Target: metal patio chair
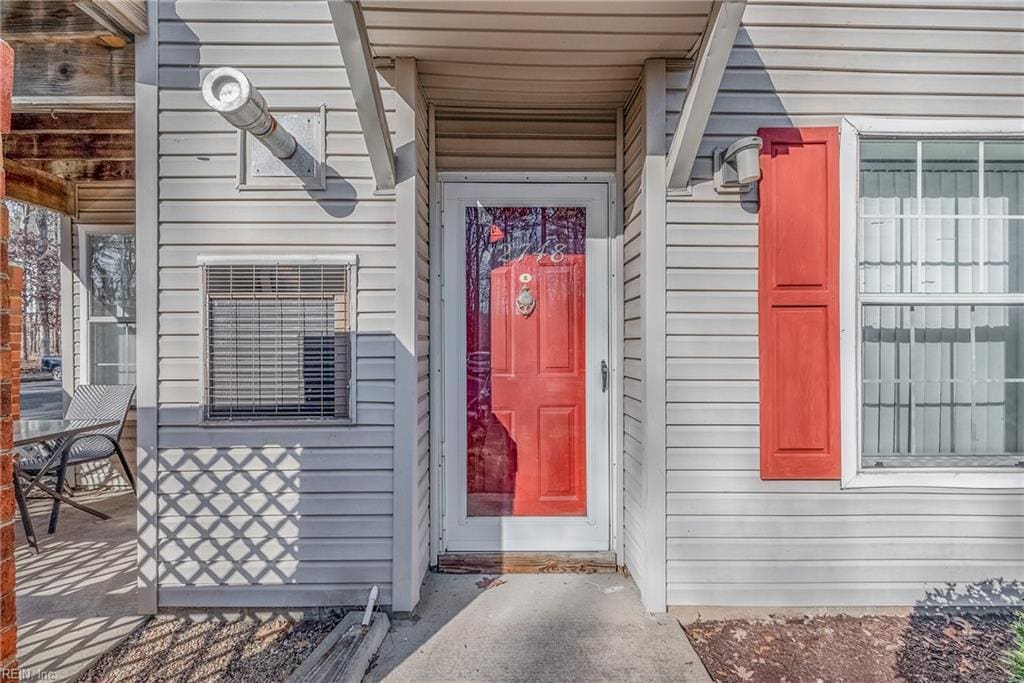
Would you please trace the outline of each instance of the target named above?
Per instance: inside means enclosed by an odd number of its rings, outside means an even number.
[[[68,466],[78,465],[110,459],[116,456],[133,491],[137,488],[119,441],[135,391],[135,385],[81,385],[76,388],[64,417],[65,420],[117,420],[116,425],[68,437],[48,444],[39,451],[22,451],[15,466],[26,474],[38,476],[50,473],[40,471],[56,451],[61,450],[60,460],[49,470],[56,473],[55,491],[64,491]],[[50,535],[56,531],[61,501],[54,498],[48,529]],[[31,528],[26,525],[26,533]]]

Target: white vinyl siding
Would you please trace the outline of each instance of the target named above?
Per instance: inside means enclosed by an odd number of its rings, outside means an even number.
[[[715,194],[710,182],[712,151],[767,126],[838,126],[843,115],[1007,118],[1024,112],[1024,12],[1011,2],[938,7],[908,1],[863,7],[824,1],[777,2],[750,0],[700,149],[690,197],[671,198],[667,205],[667,452],[668,603],[678,605],[866,605],[911,604],[924,597],[925,588],[992,578],[1024,579],[1024,497],[1019,490],[939,490],[918,488],[841,490],[838,482],[762,481],[759,474],[757,292],[758,203],[756,190],[740,196]],[[674,130],[685,91],[686,75],[669,72],[668,130]]]
[[[158,597],[160,607],[223,606],[300,607],[361,604],[372,585],[380,585],[382,605],[391,603],[393,443],[395,364],[395,203],[393,197],[374,195],[375,183],[326,2],[317,0],[271,3],[242,0],[231,2],[159,2],[159,264],[158,347]],[[355,305],[356,425],[258,427],[202,425],[201,284],[200,257],[283,255],[357,254],[359,267]],[[325,190],[236,190],[238,133],[202,102],[200,80],[210,69],[224,65],[242,68],[266,97],[270,108],[326,106],[327,177]],[[394,128],[395,93],[382,79],[381,84],[389,125]]]
[[[429,489],[430,459],[430,282],[430,225],[429,110],[421,89],[417,88],[416,117],[417,168],[416,173],[416,299],[415,312],[417,381],[416,440],[416,496],[417,506],[413,513],[414,536],[417,548],[413,576],[416,581],[427,573],[430,560],[430,493]]]
[[[644,407],[643,403],[645,371],[644,358],[643,283],[642,279],[644,215],[643,175],[646,152],[644,125],[645,119],[645,95],[642,83],[624,110],[623,157],[623,290],[623,417],[623,499],[623,557],[619,560],[633,574],[638,585],[642,584],[645,551],[644,454]]]
[[[437,111],[436,136],[438,171],[615,171],[616,127],[614,111],[598,112],[544,112],[534,111],[521,113],[441,110]]]

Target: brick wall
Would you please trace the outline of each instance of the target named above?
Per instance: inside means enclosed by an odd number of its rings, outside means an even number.
[[[13,490],[11,401],[12,395],[12,358],[10,342],[9,297],[10,277],[8,269],[8,216],[6,207],[0,202],[0,679],[16,678],[17,635],[15,610],[14,519],[15,504]],[[0,200],[6,195],[2,164],[2,136],[10,131],[10,115],[13,73],[13,50],[6,42],[0,41]]]

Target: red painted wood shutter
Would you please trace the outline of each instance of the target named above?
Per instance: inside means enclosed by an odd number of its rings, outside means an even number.
[[[837,128],[768,128],[758,131],[762,138],[759,229],[760,463],[761,479],[840,479],[839,275],[838,136]]]

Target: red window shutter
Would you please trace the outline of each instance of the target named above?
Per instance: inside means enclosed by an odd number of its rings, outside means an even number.
[[[759,244],[760,459],[761,479],[840,479],[839,277],[838,128],[768,128],[758,131],[764,142],[761,153]]]

